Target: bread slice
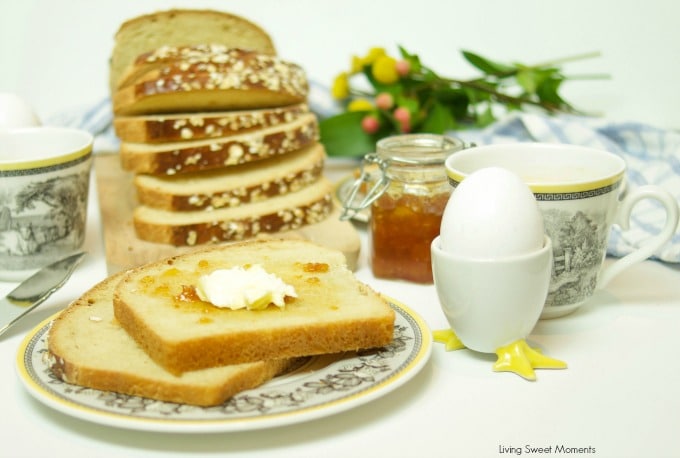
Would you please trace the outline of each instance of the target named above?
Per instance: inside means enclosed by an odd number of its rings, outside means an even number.
[[[305,72],[299,65],[268,55],[240,49],[229,49],[223,54],[212,56],[208,62],[190,62],[182,60],[172,61],[159,67],[153,66],[147,71],[140,71],[133,80],[115,91],[111,99],[114,115],[128,115],[250,109],[282,106],[306,102],[309,88]]]
[[[190,246],[229,241],[238,241],[264,234],[270,234],[297,229],[303,226],[320,222],[329,216],[333,208],[333,201],[332,197],[333,187],[330,181],[322,177],[315,182],[296,191],[257,202],[235,207],[218,209],[210,211],[187,211],[183,212],[162,210],[142,205],[136,207],[133,212],[133,222],[136,234],[141,240],[178,246]]]
[[[114,310],[116,318],[153,359],[171,372],[179,373],[217,365],[235,364],[253,361],[340,352],[384,346],[392,342],[395,315],[388,303],[369,287],[359,281],[346,266],[344,256],[341,252],[302,240],[269,240],[237,243],[196,251],[146,265],[128,272],[119,284],[114,294]],[[288,298],[283,309],[272,305],[262,310],[219,308],[198,299],[195,289],[199,276],[218,270],[257,264],[295,288],[297,298]]]
[[[234,48],[214,43],[202,43],[193,45],[177,46],[164,45],[159,48],[143,53],[136,58],[124,71],[119,79],[117,89],[120,89],[129,85],[138,80],[140,76],[154,69],[158,69],[171,64],[179,62],[186,64],[203,62],[208,63],[218,56],[226,54],[228,50]]]
[[[273,360],[218,367],[186,372],[180,375],[172,374],[153,361],[119,324],[114,316],[112,302],[113,293],[123,274],[117,274],[98,284],[75,301],[54,320],[48,335],[48,360],[53,374],[66,382],[104,391],[111,391],[164,401],[205,406],[218,405],[237,393],[258,386],[284,371],[292,364],[292,360]]]
[[[238,134],[291,122],[303,114],[309,112],[308,106],[303,103],[283,107],[252,110],[154,115],[122,116],[114,118],[114,125],[117,136],[124,142],[135,143],[166,143],[195,140],[215,138]]]
[[[272,39],[261,27],[242,17],[224,12],[208,10],[182,9],[172,9],[143,15],[129,19],[121,25],[115,35],[115,40],[110,61],[110,83],[111,94],[115,91],[121,76],[127,67],[141,54],[165,46],[179,46],[209,43],[221,44],[229,48],[239,48],[252,50],[265,54],[275,55],[276,51]]]
[[[170,175],[208,170],[255,161],[301,149],[301,148],[319,140],[318,122],[314,113],[303,113],[294,121],[240,134],[212,139],[158,144],[134,143],[122,142],[120,146],[120,154],[122,169],[137,173],[158,174]]]
[[[187,68],[189,64],[208,63],[212,63],[217,64],[225,62],[230,54],[230,50],[243,49],[236,47],[228,47],[220,44],[212,43],[201,43],[192,45],[176,46],[163,45],[159,48],[141,54],[128,66],[120,77],[117,89],[120,89],[134,83],[139,80],[141,76],[153,70],[160,70],[168,67],[174,64],[180,64],[182,68]]]
[[[326,155],[324,148],[320,143],[315,143],[300,150],[259,161],[208,171],[166,176],[140,174],[135,176],[134,181],[139,203],[151,207],[171,211],[187,211],[212,210],[227,207],[234,207],[249,203],[259,202],[272,197],[296,191],[318,180],[321,175]]]

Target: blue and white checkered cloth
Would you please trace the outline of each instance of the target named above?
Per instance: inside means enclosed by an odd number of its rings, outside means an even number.
[[[607,150],[621,156],[627,162],[627,186],[632,188],[648,184],[661,185],[680,202],[680,132],[666,130],[634,122],[617,122],[572,116],[548,116],[539,114],[515,113],[481,130],[467,130],[450,133],[466,142],[473,142],[479,145],[509,142],[551,142],[575,144]],[[665,211],[655,202],[647,200],[636,205],[628,231],[622,232],[617,226],[612,230],[607,254],[619,257],[631,252],[650,236],[656,234],[665,222]],[[119,142],[113,130],[110,101],[105,99],[91,107],[60,114],[45,123],[52,125],[65,125],[82,128],[95,135],[94,152],[117,151]],[[329,89],[312,82],[309,99],[311,109],[322,118],[336,113],[339,109],[330,96]],[[680,235],[677,231],[673,239],[655,254],[654,258],[665,262],[680,263]]]

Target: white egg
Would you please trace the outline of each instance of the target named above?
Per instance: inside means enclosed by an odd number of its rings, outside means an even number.
[[[443,214],[440,235],[440,241],[442,250],[458,256],[477,259],[493,259],[530,253],[542,248],[544,241],[544,227],[543,218],[534,195],[528,187],[516,174],[499,167],[489,167],[477,171],[464,178],[453,192]]]
[[[0,93],[0,128],[13,128],[39,126],[41,124],[38,118],[29,104],[17,95],[10,93]]]

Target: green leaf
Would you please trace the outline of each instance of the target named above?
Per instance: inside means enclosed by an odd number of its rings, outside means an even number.
[[[559,74],[557,69],[553,68],[540,68],[520,67],[516,76],[516,79],[519,85],[524,89],[527,94],[531,94],[533,95],[537,93],[539,87],[544,84],[547,80],[556,79],[563,79]]]
[[[517,82],[522,89],[528,94],[534,94],[538,85],[537,81],[536,74],[532,69],[524,68],[519,70],[516,76]]]
[[[467,117],[470,100],[464,89],[459,89],[445,88],[435,91],[434,97],[437,101],[448,109],[455,121],[456,120],[462,120]]]
[[[479,103],[483,101],[490,101],[491,97],[490,93],[475,89],[466,87],[464,89],[465,93],[471,104],[475,104]]]
[[[476,125],[479,127],[485,127],[489,125],[495,121],[495,117],[493,113],[491,105],[487,105],[485,110],[477,114]]]
[[[435,102],[425,119],[420,130],[424,132],[439,134],[441,134],[445,132],[456,128],[457,124],[450,110],[447,109],[444,105]]]
[[[361,127],[361,121],[366,114],[363,112],[346,112],[341,114],[324,119],[320,121],[320,140],[329,156],[359,157],[374,150],[377,139],[363,131]]]
[[[411,68],[411,72],[418,73],[421,71],[422,64],[418,55],[417,54],[413,54],[409,52],[403,47],[399,44],[398,48],[400,52],[402,59],[403,59],[409,62]]]
[[[513,66],[511,66],[497,62],[491,60],[483,57],[478,54],[468,51],[463,50],[462,53],[465,59],[472,65],[486,74],[495,75],[510,73],[513,73],[517,69]]]
[[[554,105],[554,108],[564,108],[569,106],[561,97],[558,92],[563,79],[561,78],[548,78],[543,81],[540,84],[537,88],[536,93],[541,101]]]
[[[403,107],[407,109],[412,113],[418,112],[419,108],[419,104],[418,100],[408,97],[399,96],[395,100],[396,105]]]

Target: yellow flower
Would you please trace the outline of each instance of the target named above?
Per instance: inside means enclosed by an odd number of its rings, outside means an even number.
[[[391,84],[396,82],[399,78],[396,68],[396,60],[389,56],[385,55],[376,59],[372,66],[372,75],[377,81],[383,84]]]
[[[372,47],[363,59],[364,65],[370,65],[374,63],[377,59],[387,55],[385,49],[380,47]]]
[[[371,65],[379,58],[386,55],[386,51],[382,48],[378,47],[375,47],[370,49],[364,57],[352,56],[352,58],[350,74],[354,74],[362,72],[364,67]]]
[[[369,111],[374,108],[373,104],[367,99],[363,98],[358,98],[353,100],[349,103],[347,107],[347,111],[353,112],[360,111]]]
[[[340,100],[347,98],[349,94],[349,80],[347,72],[342,72],[336,77],[333,83],[332,88],[332,95],[335,99]]]
[[[364,61],[363,59],[357,56],[352,56],[352,58],[350,74],[355,74],[360,72],[363,71]]]

